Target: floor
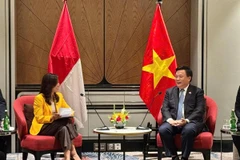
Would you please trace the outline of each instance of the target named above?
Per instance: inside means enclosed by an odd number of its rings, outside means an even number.
[[[189,158],[189,160],[203,160],[203,157],[201,153],[197,152],[192,152]],[[224,152],[222,155],[222,160],[233,160],[233,153],[231,152]],[[221,155],[220,152],[212,152],[211,156],[211,160],[219,160],[221,159]],[[141,152],[129,152],[126,154],[131,155],[135,157],[137,157],[140,159],[138,160],[143,160],[143,156]],[[157,160],[157,157],[148,157],[147,160]],[[171,160],[171,158],[162,158],[162,160]]]
[[[20,153],[12,153],[7,155],[7,160],[22,160],[22,154]],[[126,156],[127,155],[134,157],[134,159],[141,160],[143,160],[143,157],[142,152],[126,152]],[[203,157],[201,153],[196,152],[192,152],[189,158],[189,160],[203,160]],[[222,155],[222,160],[233,160],[233,153],[231,152],[224,152]],[[211,156],[211,160],[220,160],[221,158],[221,154],[218,152],[212,152]],[[42,160],[50,160],[49,155],[44,155],[42,158]],[[157,157],[149,157],[145,160],[157,160]],[[34,160],[34,159],[33,155],[30,154],[28,158],[28,160]],[[54,160],[63,160],[63,158],[59,156]],[[171,160],[171,158],[164,158],[161,160]],[[112,160],[112,158],[108,159],[103,159],[106,160]],[[96,156],[93,160],[97,159]],[[89,160],[91,160],[92,158],[91,159],[87,158]],[[120,153],[122,152],[118,152],[116,153]]]

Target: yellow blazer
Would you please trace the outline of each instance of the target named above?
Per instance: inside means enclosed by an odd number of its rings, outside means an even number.
[[[35,97],[34,102],[33,108],[34,110],[34,116],[30,130],[30,134],[33,135],[37,135],[40,131],[43,125],[47,123],[51,123],[54,121],[51,121],[52,113],[52,109],[51,105],[47,104],[43,96],[43,94],[39,94]],[[55,93],[59,96],[59,100],[56,104],[57,112],[59,111],[59,108],[70,108],[70,107],[66,102],[63,97],[63,95],[59,92]]]

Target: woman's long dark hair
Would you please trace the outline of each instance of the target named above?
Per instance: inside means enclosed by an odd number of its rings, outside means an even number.
[[[50,105],[51,105],[51,97],[52,89],[57,85],[58,81],[58,76],[56,74],[48,73],[44,75],[42,79],[40,93],[42,93],[44,96],[46,102]],[[59,101],[59,97],[55,92],[54,95],[53,99],[56,103],[57,102]]]

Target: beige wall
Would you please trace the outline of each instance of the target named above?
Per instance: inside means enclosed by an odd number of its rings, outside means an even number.
[[[11,7],[8,0],[3,0],[5,1],[0,1],[0,71],[1,75],[0,82],[0,87],[2,91],[3,95],[6,100],[7,104],[7,108],[11,108],[13,100],[15,99],[15,48],[14,50],[15,44],[15,40],[14,35],[15,37],[14,28],[14,8],[14,3],[11,3]],[[11,45],[10,43],[9,43],[9,39],[11,39]],[[9,27],[10,22],[10,20],[12,25],[10,26]],[[9,67],[10,65],[10,60],[11,62],[11,67]],[[11,13],[9,14],[10,9]],[[10,32],[11,34],[11,38],[10,37]],[[11,77],[10,79],[10,75],[11,73]]]
[[[5,94],[7,89],[6,84],[7,84],[6,79],[7,81],[5,74],[6,76],[6,63],[7,45],[7,24],[6,17],[7,19],[6,10],[6,0],[2,0],[1,2],[0,0],[0,58],[0,71],[1,75],[0,82],[0,87],[2,90],[4,96]]]
[[[206,83],[205,90],[207,94],[215,99],[218,105],[219,112],[218,113],[217,127],[216,129],[215,138],[219,138],[221,136],[219,131],[223,124],[225,119],[229,119],[231,110],[234,106],[237,90],[240,84],[240,29],[240,0],[223,1],[215,0],[211,0],[206,2],[207,3],[206,10],[206,71],[205,75],[206,79]]]
[[[202,60],[202,36],[202,23],[203,25],[202,18],[202,10],[203,12],[202,5],[202,0],[192,0],[191,3],[191,29],[190,33],[191,37],[190,36],[191,41],[190,44],[190,66],[194,73],[193,75],[193,79],[192,84],[193,84],[201,88],[202,80]]]

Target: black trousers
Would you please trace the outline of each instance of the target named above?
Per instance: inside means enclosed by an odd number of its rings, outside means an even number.
[[[0,151],[0,160],[6,160],[6,154],[4,152]]]
[[[7,141],[5,136],[1,137],[0,138],[0,160],[6,160],[6,154],[8,151]]]
[[[63,118],[53,121],[53,122],[48,124],[44,124],[41,130],[38,135],[48,135],[55,136],[55,137],[60,143],[61,147],[63,151],[67,150],[71,150],[72,145],[72,141],[74,138],[78,136],[78,134],[75,128],[73,123],[72,122],[71,118]]]
[[[166,151],[169,151],[172,156],[175,155],[177,155],[177,149],[174,140],[174,136],[177,134],[181,134],[182,138],[182,143],[181,141],[182,147],[182,157],[187,158],[188,158],[192,149],[194,141],[194,138],[199,134],[197,125],[193,123],[189,123],[187,124],[183,127],[175,127],[171,125],[167,122],[165,122],[159,127],[159,131],[163,145]]]
[[[238,156],[240,153],[240,136],[233,136],[235,135],[232,136],[233,142],[238,151]]]

